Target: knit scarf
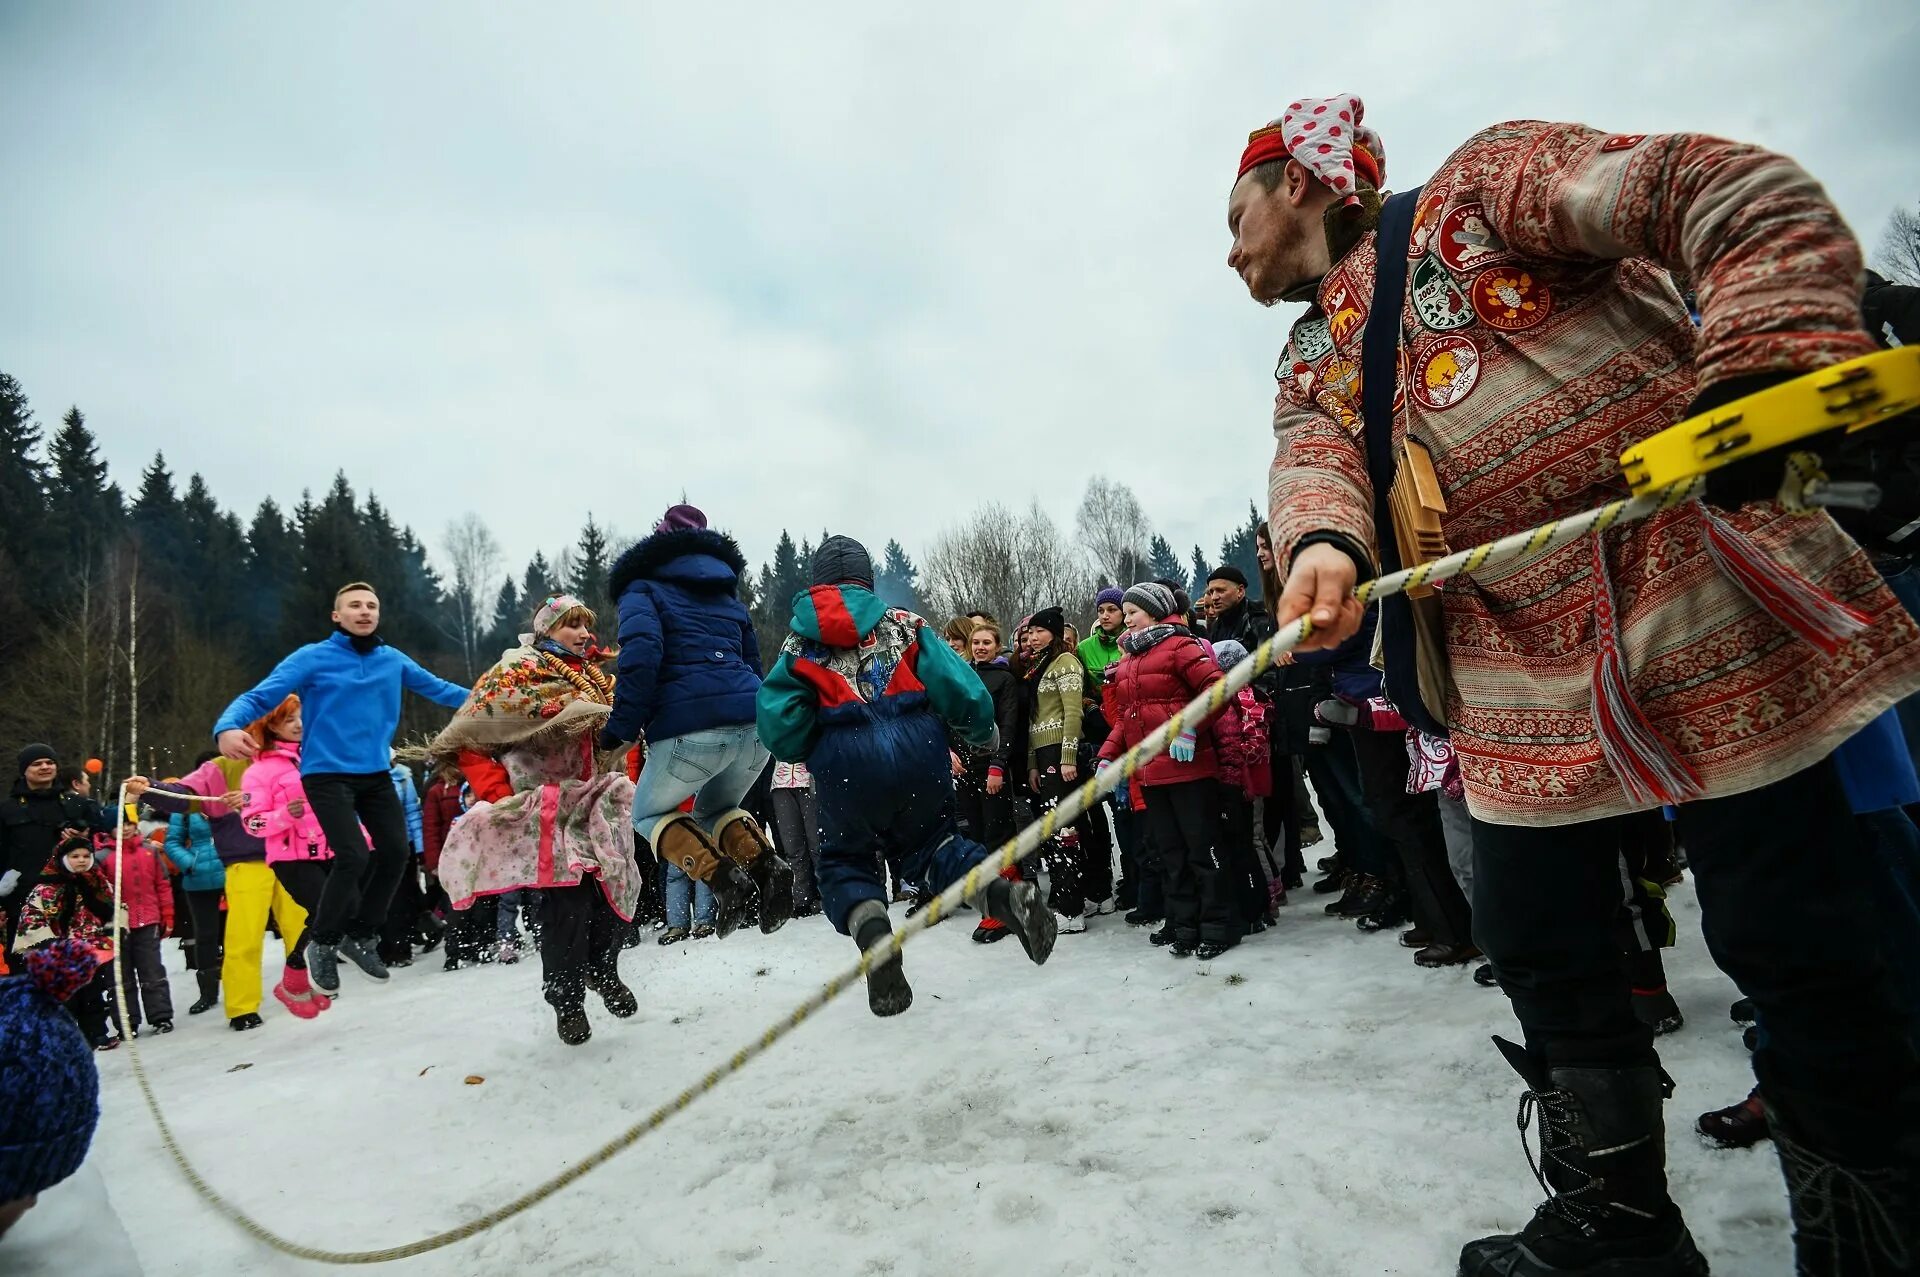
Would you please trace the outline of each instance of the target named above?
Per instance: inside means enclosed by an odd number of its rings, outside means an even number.
[[[495,755],[509,748],[596,733],[612,703],[613,679],[594,665],[528,646],[511,650],[482,676],[447,728],[428,746],[429,757],[450,760],[466,749]]]
[[[1191,636],[1191,631],[1187,626],[1166,622],[1160,622],[1137,631],[1126,631],[1119,638],[1121,648],[1130,655],[1139,655],[1149,650],[1168,638],[1177,635]]]

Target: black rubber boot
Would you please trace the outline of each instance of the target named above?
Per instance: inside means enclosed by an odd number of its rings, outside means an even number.
[[[589,977],[585,982],[585,987],[599,995],[609,1013],[623,1019],[632,1017],[638,1010],[637,996],[616,974],[609,977]]]
[[[983,913],[1007,926],[1018,937],[1030,961],[1037,965],[1044,964],[1052,953],[1057,935],[1058,922],[1034,883],[996,878],[978,898]]]
[[[903,970],[902,955],[897,955],[883,965],[874,965],[866,972],[870,1010],[879,1018],[899,1015],[911,1007],[913,994]],[[866,901],[855,907],[849,919],[850,929],[857,945],[864,954],[876,945],[890,942],[892,929],[883,904],[877,901]]]
[[[1466,1245],[1460,1257],[1459,1277],[1702,1277],[1709,1272],[1665,1186],[1663,1104],[1672,1084],[1658,1066],[1619,1069],[1551,1068],[1522,1048],[1497,1037],[1493,1041],[1529,1086],[1521,1101],[1518,1120],[1529,1162],[1548,1197],[1520,1234],[1488,1236]],[[1539,1118],[1541,1155],[1537,1163],[1524,1134],[1534,1115]]]

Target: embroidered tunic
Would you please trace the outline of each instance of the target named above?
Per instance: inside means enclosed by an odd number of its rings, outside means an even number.
[[[1269,499],[1276,554],[1287,563],[1302,536],[1329,530],[1374,553],[1372,499],[1360,422],[1360,353],[1379,250],[1410,253],[1395,403],[1395,437],[1411,432],[1430,446],[1447,503],[1446,540],[1457,550],[1627,495],[1616,461],[1621,451],[1683,417],[1697,387],[1744,374],[1806,371],[1874,350],[1858,318],[1859,249],[1819,187],[1791,161],[1749,146],[1696,135],[1610,136],[1576,125],[1516,121],[1484,130],[1449,158],[1425,187],[1409,244],[1381,248],[1369,233],[1330,270],[1281,357]],[[1651,805],[1622,787],[1595,722],[1595,685],[1604,643],[1622,653],[1632,700],[1672,757],[1716,797],[1760,787],[1807,767],[1920,684],[1920,632],[1860,551],[1825,514],[1791,515],[1770,501],[1725,514],[1723,527],[1869,619],[1869,627],[1828,655],[1767,613],[1716,565],[1705,539],[1710,514],[1696,502],[1521,563],[1486,569],[1441,587],[1453,682],[1446,708],[1472,814],[1493,823],[1550,825],[1594,819]],[[1706,320],[1698,339],[1670,276],[1668,268],[1691,276]]]

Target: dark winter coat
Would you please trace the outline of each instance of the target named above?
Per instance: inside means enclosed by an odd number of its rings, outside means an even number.
[[[995,720],[999,735],[997,747],[990,752],[986,760],[986,769],[999,771],[1004,776],[1008,774],[1009,752],[1018,732],[1023,694],[1019,679],[1012,671],[1005,656],[985,662],[975,662],[972,667],[993,699]]]
[[[1223,677],[1219,667],[1200,642],[1189,634],[1176,633],[1143,652],[1130,654],[1111,668],[1114,713],[1118,715],[1099,757],[1114,762],[1149,736],[1195,696]],[[1142,786],[1173,784],[1217,776],[1220,766],[1211,724],[1198,730],[1194,762],[1181,764],[1165,752],[1142,767],[1135,779]]]
[[[738,582],[747,565],[736,543],[726,535],[704,528],[654,533],[626,551],[615,564],[609,577],[609,594],[617,600],[619,652],[613,705],[602,736],[603,742],[645,739],[656,742],[711,728],[754,723],[761,676],[760,654],[749,614],[737,597]]]
[[[44,790],[31,790],[23,777],[16,780],[10,797],[0,809],[0,875],[9,869],[18,870],[23,884],[30,884],[47,864],[64,828],[100,832],[101,823],[96,816],[97,807],[58,783]]]

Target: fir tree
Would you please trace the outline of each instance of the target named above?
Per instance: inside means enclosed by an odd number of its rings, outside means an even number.
[[[49,520],[61,572],[70,578],[98,570],[106,547],[120,533],[124,519],[120,490],[109,482],[107,464],[98,457],[97,442],[77,406],[64,415],[62,426],[49,445],[52,473],[49,494]]]
[[[1250,596],[1258,600],[1261,590],[1261,576],[1257,553],[1257,533],[1263,522],[1257,508],[1250,501],[1248,520],[1222,540],[1220,564],[1235,566],[1244,573],[1249,584]]]
[[[610,546],[604,531],[590,512],[575,547],[570,586],[571,592],[597,613],[606,613],[611,600],[607,597],[608,573],[611,564]]]
[[[882,563],[876,571],[875,592],[885,603],[922,615],[930,609],[920,590],[918,570],[897,540],[889,540],[883,551]]]
[[[1151,538],[1146,569],[1148,579],[1179,582],[1184,574],[1177,556],[1163,536],[1156,534]]]
[[[1189,593],[1196,599],[1203,593],[1208,583],[1210,569],[1200,545],[1193,546]]]

